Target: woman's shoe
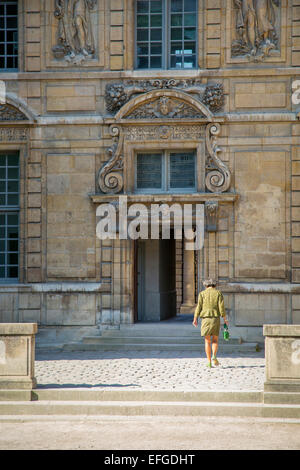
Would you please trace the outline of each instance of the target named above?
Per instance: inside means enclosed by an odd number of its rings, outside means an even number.
[[[207,365],[208,368],[212,368],[212,366],[211,362],[208,362]]]
[[[220,364],[216,357],[213,357],[212,360],[214,365],[216,366],[220,365]]]

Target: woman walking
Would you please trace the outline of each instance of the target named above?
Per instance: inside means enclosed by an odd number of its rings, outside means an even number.
[[[209,279],[203,282],[205,290],[201,292],[198,297],[198,301],[194,316],[193,324],[196,328],[198,324],[198,317],[201,317],[201,336],[205,336],[205,350],[208,361],[208,367],[212,368],[212,361],[215,366],[219,365],[217,358],[218,343],[220,327],[220,317],[222,316],[226,325],[228,325],[228,321],[226,317],[226,311],[225,311],[223,294],[218,290],[216,288],[216,281]]]

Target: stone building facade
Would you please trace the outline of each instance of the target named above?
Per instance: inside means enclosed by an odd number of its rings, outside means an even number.
[[[40,337],[48,341],[73,341],[101,330],[139,321],[161,320],[179,313],[192,313],[204,277],[215,277],[224,293],[232,334],[246,339],[262,339],[262,324],[296,324],[300,322],[300,123],[298,119],[300,79],[300,0],[151,0],[21,0],[1,2],[0,79],[4,91],[0,107],[0,279],[0,322],[38,322]],[[128,208],[137,203],[149,207],[153,204],[197,204],[205,210],[204,247],[199,250],[185,250],[185,239],[155,240],[104,239],[96,237],[97,207],[110,202],[118,211],[121,196],[126,198]],[[191,184],[179,180],[181,169],[187,179],[192,175]],[[154,177],[163,166],[160,183]]]

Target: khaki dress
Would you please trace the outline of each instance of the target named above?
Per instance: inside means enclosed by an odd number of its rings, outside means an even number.
[[[222,293],[212,286],[199,293],[198,301],[194,316],[194,319],[201,318],[201,336],[219,336],[220,328],[220,316],[225,317],[226,313],[224,305],[224,299]]]

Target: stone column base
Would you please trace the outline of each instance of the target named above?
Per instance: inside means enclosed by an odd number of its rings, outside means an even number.
[[[180,314],[194,314],[196,308],[196,304],[182,304],[180,308]]]

